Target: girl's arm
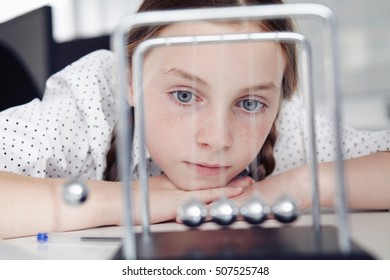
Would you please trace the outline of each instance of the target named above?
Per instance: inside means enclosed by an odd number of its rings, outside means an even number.
[[[390,209],[390,174],[389,170],[390,162],[390,152],[379,152],[374,154],[357,158],[351,159],[345,161],[345,173],[348,195],[349,207],[357,209]],[[309,208],[311,204],[310,167],[305,165],[274,176],[269,177],[263,181],[253,184],[250,188],[246,188],[243,194],[235,199],[240,203],[251,196],[254,190],[258,190],[263,197],[271,205],[282,193],[288,193],[298,199],[302,208]],[[320,192],[320,203],[322,207],[334,207],[335,191],[335,184],[334,163],[331,162],[327,163],[321,163],[318,165]]]
[[[63,179],[45,179],[19,175],[0,171],[0,238],[9,238],[21,236],[34,235],[40,232],[69,231],[108,225],[122,225],[122,187],[120,182],[94,181],[86,181],[90,192],[87,200],[79,206],[69,206],[62,199],[61,195]],[[209,203],[221,197],[222,194],[232,197],[240,194],[244,186],[248,185],[248,180],[244,179],[236,181],[231,187],[210,189],[189,192],[177,189],[165,176],[151,177],[149,183],[150,188],[151,222],[156,223],[175,219],[177,207],[191,197],[196,197],[205,203]],[[135,200],[135,223],[140,225],[140,210],[139,199]],[[139,195],[139,182],[133,182],[133,193],[136,199]]]
[[[45,231],[63,231],[80,229],[106,225],[118,224],[120,216],[118,215],[121,202],[119,183],[92,181],[87,182],[90,191],[89,196],[85,203],[79,206],[68,206],[62,199],[61,191],[61,186],[65,181],[62,179],[57,179],[37,178],[13,174],[6,172],[0,172],[0,203],[1,207],[0,218],[0,237],[5,238],[32,235]]]

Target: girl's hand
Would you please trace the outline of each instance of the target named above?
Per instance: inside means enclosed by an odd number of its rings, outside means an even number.
[[[269,177],[259,182],[254,182],[249,186],[245,188],[241,195],[233,198],[239,207],[242,205],[256,193],[258,193],[265,202],[270,206],[281,196],[285,194],[291,195],[298,201],[301,208],[308,208],[310,205],[311,198],[310,181],[310,175],[308,165],[279,174]]]
[[[204,203],[207,204],[217,200],[224,195],[230,198],[236,197],[242,193],[244,188],[251,182],[248,178],[242,178],[236,179],[231,182],[225,187],[206,189],[202,190],[186,191],[176,188],[166,175],[159,175],[161,176],[149,177],[149,196],[150,218],[150,223],[157,223],[176,219],[177,213],[177,209],[190,198],[194,198],[198,199]],[[138,182],[133,182],[134,197],[135,199],[134,203],[135,207],[135,223],[140,225],[141,219],[141,214],[140,210],[142,206],[140,203],[140,187]]]

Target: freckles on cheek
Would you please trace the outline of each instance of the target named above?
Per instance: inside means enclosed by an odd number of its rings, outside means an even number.
[[[145,120],[145,124],[146,144],[148,150],[151,154],[153,158],[158,157],[155,159],[158,159],[162,149],[166,149],[167,142],[166,137],[169,133],[167,126],[164,121],[160,118],[158,113],[156,114],[148,115]]]
[[[165,112],[163,112],[158,108],[154,108],[150,110],[152,111],[147,111],[145,118],[145,122],[148,127],[149,125],[149,129],[154,130],[154,129],[159,130],[168,130],[176,126],[176,122],[174,118]]]
[[[155,107],[152,111],[148,111],[145,121],[146,125],[146,131],[148,148],[153,149],[153,147],[149,147],[149,145],[157,146],[159,150],[164,149],[170,149],[169,145],[174,145],[174,144],[180,136],[178,128],[178,124],[177,120],[168,114],[157,110],[159,109]]]
[[[147,138],[159,137],[158,136],[165,130],[163,129],[168,127],[167,121],[161,116],[161,113],[150,111],[148,111],[145,115],[145,125],[147,136]]]
[[[243,134],[241,139],[246,139],[245,144],[247,145],[243,145],[250,148],[250,149],[254,149],[257,151],[259,151],[263,145],[269,133],[270,129],[268,126],[259,126],[251,127],[249,126]]]

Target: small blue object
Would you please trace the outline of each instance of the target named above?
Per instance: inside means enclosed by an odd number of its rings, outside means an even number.
[[[49,236],[47,232],[40,232],[42,233],[38,233],[36,237],[37,238],[37,242],[40,243],[44,243],[48,242],[49,238]]]

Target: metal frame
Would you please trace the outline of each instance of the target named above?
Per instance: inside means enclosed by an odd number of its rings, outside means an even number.
[[[133,212],[131,206],[131,180],[129,172],[131,164],[130,160],[132,140],[131,132],[128,125],[129,111],[127,100],[127,95],[129,88],[127,75],[129,70],[126,49],[125,50],[126,36],[131,29],[136,27],[181,22],[208,20],[212,21],[225,20],[274,19],[296,17],[311,17],[315,19],[321,19],[324,24],[325,60],[327,90],[333,93],[333,110],[335,139],[336,193],[338,216],[338,240],[341,253],[349,254],[351,250],[351,243],[349,235],[348,211],[345,187],[341,140],[341,100],[339,76],[339,63],[337,49],[338,44],[337,27],[335,16],[331,10],[323,5],[313,4],[284,4],[274,5],[182,10],[139,13],[125,18],[117,28],[113,36],[113,44],[116,55],[119,75],[118,92],[118,110],[120,115],[119,132],[119,157],[121,168],[124,198],[124,224],[125,228],[123,250],[125,259],[136,259],[136,247],[135,234],[133,228]],[[311,75],[310,47],[306,39],[300,34],[288,32],[266,33],[235,34],[211,36],[190,36],[166,38],[156,38],[145,41],[136,48],[133,65],[134,89],[137,96],[137,106],[142,110],[136,110],[136,120],[139,131],[140,148],[144,146],[143,118],[142,69],[142,57],[144,52],[151,47],[176,44],[206,43],[224,41],[224,42],[273,40],[278,41],[291,41],[301,43],[304,79],[303,88],[309,98],[308,111],[309,115],[310,149],[311,154],[313,221],[314,230],[318,231],[320,224],[318,178],[315,141],[314,112],[314,104],[312,96]],[[149,232],[148,191],[145,157],[145,150],[141,148],[140,174],[143,202],[143,233],[147,236]]]

